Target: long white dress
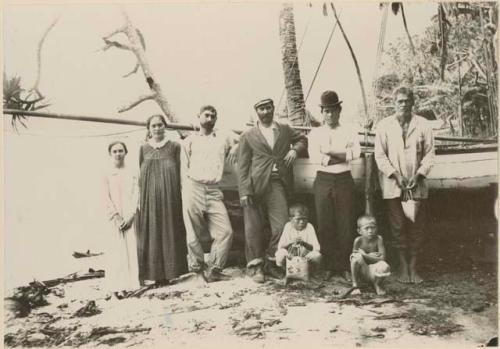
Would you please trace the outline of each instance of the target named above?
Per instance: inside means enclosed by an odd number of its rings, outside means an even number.
[[[104,190],[107,215],[109,222],[109,234],[104,238],[107,241],[105,251],[106,267],[105,272],[106,288],[110,292],[135,289],[139,287],[137,245],[137,239],[134,222],[130,227],[126,232],[121,232],[115,224],[114,219],[115,215],[120,215],[125,221],[135,216],[138,208],[138,177],[136,171],[131,171],[128,167],[119,168],[111,167],[104,177]]]

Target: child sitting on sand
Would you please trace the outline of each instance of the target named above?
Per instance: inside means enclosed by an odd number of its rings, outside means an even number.
[[[320,246],[316,236],[314,227],[308,222],[309,210],[304,204],[294,204],[289,209],[289,214],[290,220],[284,227],[284,229],[278,244],[278,248],[275,254],[277,267],[284,267],[284,262],[288,255],[288,248],[292,245],[296,243],[300,244],[300,256],[304,256],[316,269],[319,267],[321,261]]]
[[[352,278],[352,285],[354,289],[352,294],[360,294],[361,292],[358,286],[359,281],[365,280],[373,283],[377,294],[383,296],[386,292],[382,285],[385,278],[390,275],[390,267],[385,261],[385,249],[382,236],[377,235],[377,224],[374,217],[367,215],[363,215],[357,221],[357,231],[360,236],[355,239],[353,245],[353,250],[350,259]]]

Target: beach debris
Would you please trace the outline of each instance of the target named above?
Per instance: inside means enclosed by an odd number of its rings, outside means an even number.
[[[98,308],[94,300],[89,300],[86,305],[76,311],[72,317],[88,317],[96,315],[102,313],[102,309]]]
[[[230,317],[232,330],[237,336],[245,336],[254,339],[262,338],[266,335],[264,333],[266,329],[278,324],[282,322],[277,314],[269,313],[264,309],[257,309],[251,308],[243,311],[242,318],[234,317]]]
[[[94,270],[93,268],[89,268],[88,272],[82,273],[75,272],[68,275],[64,277],[43,281],[34,280],[33,282],[30,282],[29,286],[36,287],[42,285],[50,288],[64,283],[73,282],[91,279],[96,278],[101,278],[105,276],[104,270]]]
[[[220,311],[221,310],[230,308],[238,306],[243,302],[243,299],[241,298],[225,303],[221,303],[219,306]]]
[[[91,253],[90,250],[85,251],[87,252],[82,252],[74,251],[72,255],[73,255],[74,258],[86,258],[90,257],[99,256],[104,254],[103,252],[95,253]]]
[[[344,299],[348,296],[356,289],[358,289],[358,287],[356,286],[352,286],[354,287],[350,287],[347,291],[342,294],[340,298],[343,299]]]
[[[32,309],[44,306],[49,304],[45,297],[50,293],[50,289],[42,283],[36,281],[29,284],[31,286],[24,286],[17,288],[12,296],[5,299],[6,308],[13,313],[15,317],[25,317],[29,315]]]
[[[380,315],[375,317],[374,319],[377,320],[391,320],[395,319],[408,318],[408,314],[403,312],[402,313],[388,314]]]
[[[388,331],[387,330],[386,328],[377,326],[377,327],[371,329],[372,331],[380,333]]]
[[[203,330],[206,331],[210,331],[216,327],[215,325],[206,321],[202,321],[194,319],[190,321],[190,325],[191,327],[188,331],[188,332],[195,333],[199,332]]]
[[[177,290],[169,292],[153,293],[148,295],[148,298],[151,299],[156,298],[162,300],[164,300],[168,298],[172,299],[173,298],[181,298],[182,294],[183,294],[189,291],[185,290],[181,290],[183,291]]]

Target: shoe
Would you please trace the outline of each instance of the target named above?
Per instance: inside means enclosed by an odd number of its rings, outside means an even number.
[[[208,268],[204,273],[204,278],[207,282],[211,283],[209,282],[225,281],[231,279],[231,277],[222,273],[219,269],[215,268]]]
[[[261,264],[247,268],[247,273],[251,278],[252,276],[253,281],[257,283],[264,283],[265,281],[265,277],[262,268]]]

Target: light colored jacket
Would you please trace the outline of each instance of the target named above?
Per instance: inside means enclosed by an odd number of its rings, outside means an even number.
[[[402,175],[409,180],[417,173],[421,173],[426,178],[429,173],[433,164],[435,155],[433,131],[430,125],[426,119],[413,113],[407,132],[406,143],[403,139],[403,131],[395,115],[390,116],[379,122],[376,129],[375,144],[375,158],[379,171],[379,179],[384,199],[389,199],[401,197],[401,189],[398,187],[395,179],[389,178],[393,173],[397,171]],[[428,188],[425,180],[421,180],[412,192],[414,199],[426,199],[428,196]]]

